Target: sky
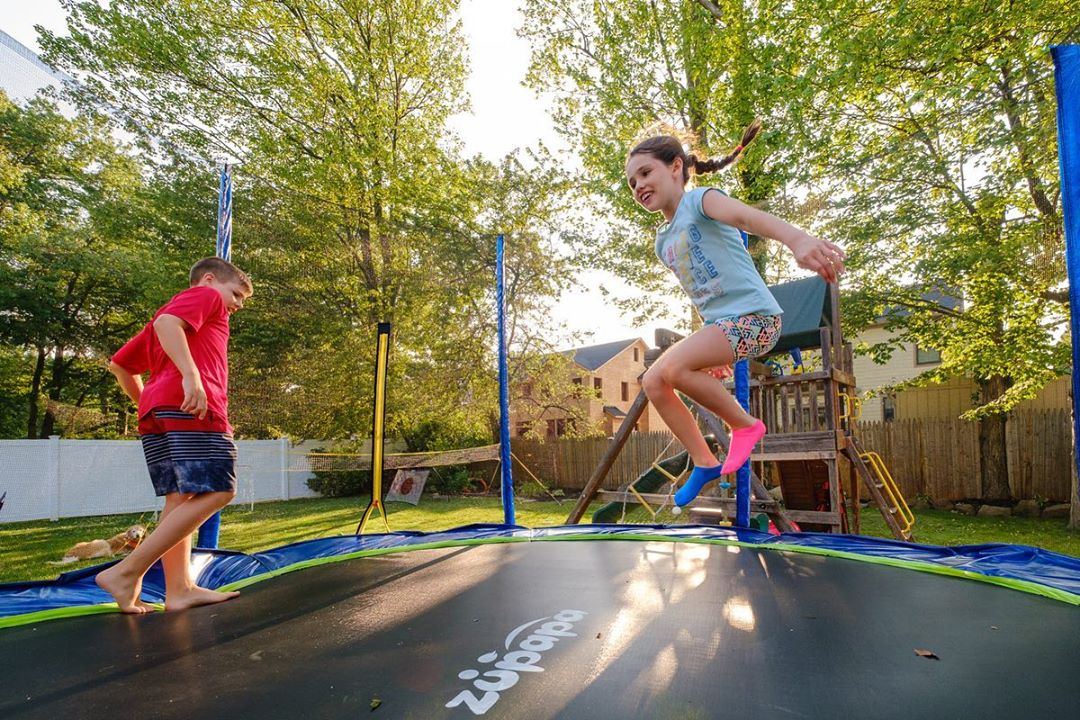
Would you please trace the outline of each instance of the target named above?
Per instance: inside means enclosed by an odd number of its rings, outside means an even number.
[[[461,0],[461,19],[470,50],[471,73],[466,85],[473,111],[451,119],[450,127],[462,138],[467,154],[480,154],[493,161],[520,147],[532,147],[542,142],[553,150],[567,150],[567,144],[556,134],[545,100],[522,85],[529,62],[529,45],[515,33],[522,20],[513,0]],[[552,341],[561,348],[642,337],[651,346],[655,327],[672,327],[687,312],[676,304],[670,317],[636,328],[612,306],[606,303],[596,288],[601,282],[623,296],[633,291],[615,277],[599,272],[587,272],[578,277],[583,289],[565,293],[552,308],[552,318],[564,327]],[[66,14],[58,0],[0,0],[0,29],[36,52],[40,51],[34,26],[41,25],[54,32],[64,33]],[[568,341],[572,333],[582,334],[586,338],[574,344]],[[236,228],[237,240],[242,236],[242,228]]]

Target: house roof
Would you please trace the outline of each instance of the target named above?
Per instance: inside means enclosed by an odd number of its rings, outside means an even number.
[[[641,341],[639,337],[630,339],[564,351],[564,354],[570,355],[575,363],[590,371],[595,371],[624,349],[637,342]]]
[[[961,310],[963,303],[962,299],[939,289],[924,291],[920,296],[922,300],[935,303],[946,310]],[[885,324],[888,320],[908,317],[912,313],[906,306],[888,306],[881,315],[875,318],[875,324]]]

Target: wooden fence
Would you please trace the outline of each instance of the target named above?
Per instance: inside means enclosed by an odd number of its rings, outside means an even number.
[[[607,438],[565,439],[541,441],[514,439],[512,445],[514,455],[522,460],[530,470],[545,482],[559,488],[580,490],[600,461],[610,442]],[[604,481],[603,489],[616,489],[633,481],[656,460],[668,457],[682,451],[682,445],[668,432],[635,432],[629,438]]]
[[[980,497],[980,455],[977,423],[956,419],[860,423],[858,432],[864,449],[879,452],[908,499],[924,494],[936,500],[960,500]],[[1072,439],[1070,414],[1065,410],[1033,410],[1012,412],[1008,422],[1006,437],[1011,492],[1014,498],[1041,498],[1068,503],[1071,492]],[[609,445],[608,439],[529,441],[515,439],[512,450],[545,482],[564,489],[581,489]],[[683,448],[665,432],[633,433],[602,486],[614,490],[632,481],[661,455],[668,458]]]
[[[876,451],[881,455],[906,496],[910,498],[920,494],[943,500],[977,499],[980,495],[981,458],[977,423],[957,419],[859,423],[859,432],[864,449]],[[1012,412],[1006,426],[1006,448],[1011,495],[1016,498],[1040,498],[1067,502],[1071,493],[1072,436],[1070,414],[1065,410],[1032,410]]]

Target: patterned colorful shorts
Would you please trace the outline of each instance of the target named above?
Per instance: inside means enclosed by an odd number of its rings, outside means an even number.
[[[157,496],[179,493],[235,492],[237,450],[226,421],[210,412],[203,420],[175,408],[155,408],[139,420],[139,433],[149,473]]]
[[[728,338],[735,356],[735,361],[754,358],[763,355],[773,348],[779,339],[781,331],[781,317],[777,315],[750,314],[750,315],[719,319],[713,322],[723,330]]]

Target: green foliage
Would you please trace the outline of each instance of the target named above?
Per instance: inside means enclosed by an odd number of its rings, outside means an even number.
[[[819,193],[829,198],[818,218],[824,232],[848,245],[851,271],[846,311],[853,330],[892,308],[893,346],[910,341],[942,351],[943,364],[921,382],[959,375],[974,376],[985,388],[981,404],[970,416],[1007,411],[1069,368],[1068,340],[1060,335],[1065,321],[1063,239],[1056,156],[1052,69],[1046,46],[1075,37],[1077,15],[1066,3],[1019,2],[990,14],[980,2],[945,6],[915,1],[872,12],[864,2],[836,4],[813,1],[795,4],[795,12],[818,19],[813,30],[821,40],[808,48],[806,82],[814,87],[816,117],[806,124],[806,146]],[[964,309],[951,312],[926,297],[936,291],[963,298]],[[871,348],[883,360],[892,347]]]
[[[306,483],[310,489],[327,498],[357,496],[366,493],[370,494],[372,483],[372,470],[325,468],[317,468],[312,471],[313,477],[307,479]],[[330,453],[343,452],[342,448],[314,448],[312,453]]]
[[[387,411],[387,429],[405,435],[433,420],[441,423],[440,444],[489,442],[497,392],[494,368],[494,232],[507,233],[506,277],[512,343],[524,353],[546,352],[547,302],[571,282],[552,240],[569,197],[566,174],[543,148],[496,162],[461,157],[459,145],[446,129],[447,118],[466,108],[464,43],[451,0],[353,0],[331,5],[313,0],[284,4],[247,0],[219,5],[198,0],[119,0],[107,4],[71,0],[68,34],[42,33],[46,59],[80,79],[79,104],[117,108],[153,166],[137,169],[146,186],[117,206],[119,218],[140,218],[139,231],[100,242],[124,268],[135,268],[125,297],[137,298],[123,328],[89,347],[84,356],[101,359],[169,296],[159,292],[179,256],[187,266],[212,245],[216,182],[210,157],[238,161],[234,194],[234,260],[254,277],[255,297],[232,321],[230,410],[239,435],[341,438],[370,433],[375,323],[394,323]],[[12,225],[30,227],[41,218],[16,206],[5,211]],[[17,182],[20,170],[0,159],[0,188]],[[126,239],[152,240],[153,252],[137,254]],[[33,303],[46,293],[36,288]]]
[[[613,292],[608,300],[643,321],[662,308],[657,299],[679,292],[653,254],[652,238],[657,218],[638,207],[626,186],[624,167],[627,152],[642,134],[660,123],[696,137],[695,152],[715,156],[730,151],[755,116],[765,120],[765,132],[750,146],[732,175],[706,176],[704,182],[725,187],[747,202],[768,207],[782,204],[781,189],[804,173],[789,144],[791,113],[799,97],[789,80],[801,71],[802,33],[768,32],[768,25],[781,9],[771,4],[754,4],[754,23],[741,3],[720,2],[722,22],[703,3],[569,0],[528,0],[523,9],[525,22],[520,34],[532,43],[532,59],[527,84],[555,99],[555,126],[579,154],[584,171],[578,182],[589,195],[598,220],[590,232],[570,235],[581,264],[610,271],[646,293]],[[772,249],[758,238],[751,238],[751,249],[762,271],[778,264]]]
[[[432,487],[439,495],[460,495],[469,490],[473,483],[473,479],[468,468],[464,466],[451,466],[443,468],[437,468],[437,473],[433,472],[429,479],[428,487]]]
[[[324,497],[351,497],[370,493],[372,484],[371,472],[367,470],[314,470],[314,477],[308,479],[306,483],[311,490],[318,493]]]
[[[471,432],[468,427],[453,422],[447,418],[428,418],[416,423],[402,434],[410,452],[420,452],[466,448],[490,444],[492,440],[490,433],[484,432],[479,434]]]
[[[173,294],[164,290],[169,274],[174,293],[186,285],[186,266],[182,275],[173,249],[185,246],[179,238],[163,235],[155,225],[154,179],[112,135],[112,128],[103,116],[89,111],[68,118],[60,114],[52,102],[42,97],[18,106],[0,95],[0,318],[0,342],[9,349],[9,357],[23,360],[9,368],[22,384],[14,393],[24,401],[18,412],[23,435],[38,437],[60,432],[78,436],[79,428],[65,427],[55,409],[63,405],[81,408],[85,403],[115,405],[121,402],[103,360],[149,319],[152,309]],[[7,373],[3,381],[10,384],[15,378]]]
[[[850,254],[844,305],[849,332],[859,331],[890,308],[898,311],[888,326],[898,334],[891,345],[869,349],[880,360],[902,342],[940,349],[944,364],[924,382],[946,375],[970,375],[984,385],[982,404],[972,416],[1006,411],[1068,368],[1063,237],[1056,157],[1054,90],[1048,45],[1076,41],[1080,27],[1074,3],[1026,0],[987,12],[985,2],[941,4],[923,0],[886,5],[859,0],[797,0],[791,3],[529,1],[522,33],[534,47],[529,83],[555,96],[557,126],[579,152],[588,175],[583,183],[595,197],[610,230],[578,241],[580,256],[650,292],[669,287],[651,257],[650,218],[635,206],[621,176],[626,151],[640,128],[658,120],[696,132],[707,151],[723,152],[752,115],[763,117],[766,130],[735,170],[742,196],[845,245]],[[936,291],[964,298],[963,309],[949,312],[925,296]],[[631,303],[646,312],[649,305],[634,297]]]

